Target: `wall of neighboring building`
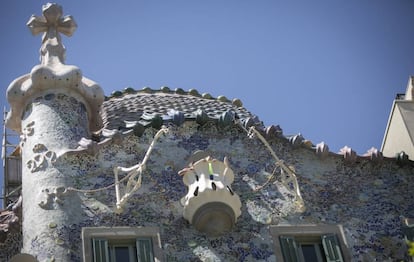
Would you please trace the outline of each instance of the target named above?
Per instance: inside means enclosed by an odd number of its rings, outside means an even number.
[[[278,168],[274,178],[275,161],[262,143],[257,138],[248,138],[245,132],[237,126],[219,130],[216,126],[201,126],[186,123],[183,127],[170,127],[170,132],[159,140],[149,160],[142,182],[142,187],[127,204],[123,213],[114,214],[115,196],[114,188],[84,194],[78,193],[82,201],[81,223],[62,224],[57,220],[50,228],[49,233],[32,241],[32,252],[41,258],[52,256],[42,238],[48,238],[65,247],[71,254],[71,260],[76,261],[81,260],[82,248],[80,239],[82,227],[106,227],[131,226],[159,227],[164,255],[173,261],[190,261],[211,258],[223,261],[275,261],[274,244],[269,229],[269,225],[326,224],[342,224],[352,259],[370,261],[391,258],[406,259],[407,251],[401,230],[400,216],[414,217],[413,191],[414,179],[412,172],[414,166],[411,162],[401,163],[388,159],[378,162],[358,157],[355,163],[346,163],[340,156],[331,154],[321,160],[311,149],[300,147],[295,149],[283,137],[268,140],[278,156],[295,169],[306,209],[302,211],[294,200],[292,192],[282,183]],[[177,172],[187,166],[195,150],[203,150],[220,160],[227,156],[235,173],[235,179],[232,188],[240,197],[242,204],[242,212],[233,230],[219,237],[211,238],[197,231],[183,218],[181,200],[188,192]],[[147,129],[142,136],[125,135],[118,144],[112,143],[102,147],[95,156],[86,153],[66,154],[55,162],[55,167],[72,178],[77,189],[94,190],[114,183],[113,166],[133,166],[141,161],[156,130]],[[61,209],[72,209],[63,204]]]
[[[395,100],[390,114],[390,118],[388,124],[384,137],[382,147],[382,151],[385,156],[389,157],[393,157],[397,154],[403,151],[409,156],[409,159],[414,160],[414,121],[412,117],[414,114],[414,105],[413,101],[403,100]]]

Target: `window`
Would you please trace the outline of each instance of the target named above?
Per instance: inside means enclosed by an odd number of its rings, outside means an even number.
[[[277,261],[294,262],[343,262],[350,261],[346,244],[343,233],[342,227],[339,225],[300,225],[296,226],[271,226],[270,230],[275,246]]]
[[[162,256],[159,229],[151,227],[117,227],[113,228],[98,227],[94,228],[82,228],[83,255],[84,261],[99,262],[116,262],[120,261],[125,262],[155,262],[162,261]]]

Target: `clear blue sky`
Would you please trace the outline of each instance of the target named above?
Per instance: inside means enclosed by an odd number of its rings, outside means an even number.
[[[285,135],[301,133],[315,144],[324,141],[334,153],[347,144],[361,155],[372,147],[380,148],[392,103],[396,93],[405,93],[409,75],[414,74],[414,0],[343,0],[331,1],[225,0],[103,1],[79,1],[70,0],[57,2],[63,6],[64,14],[73,15],[79,27],[71,38],[62,37],[67,50],[66,63],[79,66],[85,76],[99,83],[108,96],[112,91],[131,86],[136,89],[146,86],[154,88],[168,86],[173,89],[180,87],[186,90],[196,88],[201,93],[207,92],[215,96],[224,95],[229,98],[240,98],[246,108],[258,116],[267,125],[281,125]],[[3,93],[13,79],[29,72],[38,61],[41,36],[34,37],[25,25],[31,14],[41,15],[41,7],[46,1],[2,0],[0,14],[0,56],[1,60],[0,81]],[[1,96],[1,104],[8,106],[5,96]]]

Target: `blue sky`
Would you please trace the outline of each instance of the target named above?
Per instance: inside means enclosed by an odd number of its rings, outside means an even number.
[[[224,95],[230,99],[239,97],[246,108],[258,116],[267,125],[281,125],[285,135],[300,133],[315,144],[324,141],[334,153],[346,145],[363,155],[371,147],[380,148],[392,103],[396,93],[405,93],[409,75],[414,74],[414,0],[341,0],[331,1],[227,0],[125,1],[80,1],[71,0],[57,2],[63,6],[64,14],[73,15],[78,25],[78,29],[71,38],[62,37],[66,48],[66,63],[79,66],[85,76],[99,83],[108,96],[112,91],[130,87],[137,89],[148,86],[156,89],[164,85],[171,88],[196,89],[201,93],[207,92],[215,96]],[[4,94],[11,81],[20,76],[29,72],[38,61],[41,36],[33,37],[25,25],[31,14],[41,15],[41,8],[45,1],[3,0],[0,12],[0,55],[1,59],[0,82]],[[2,106],[9,106],[3,94],[1,101]]]

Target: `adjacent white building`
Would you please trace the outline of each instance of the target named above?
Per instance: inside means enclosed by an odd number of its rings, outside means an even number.
[[[410,160],[414,160],[414,89],[413,85],[414,77],[411,76],[408,82],[407,89],[405,94],[399,94],[394,101],[391,110],[382,145],[381,150],[386,157],[394,157],[403,151],[407,154]]]

